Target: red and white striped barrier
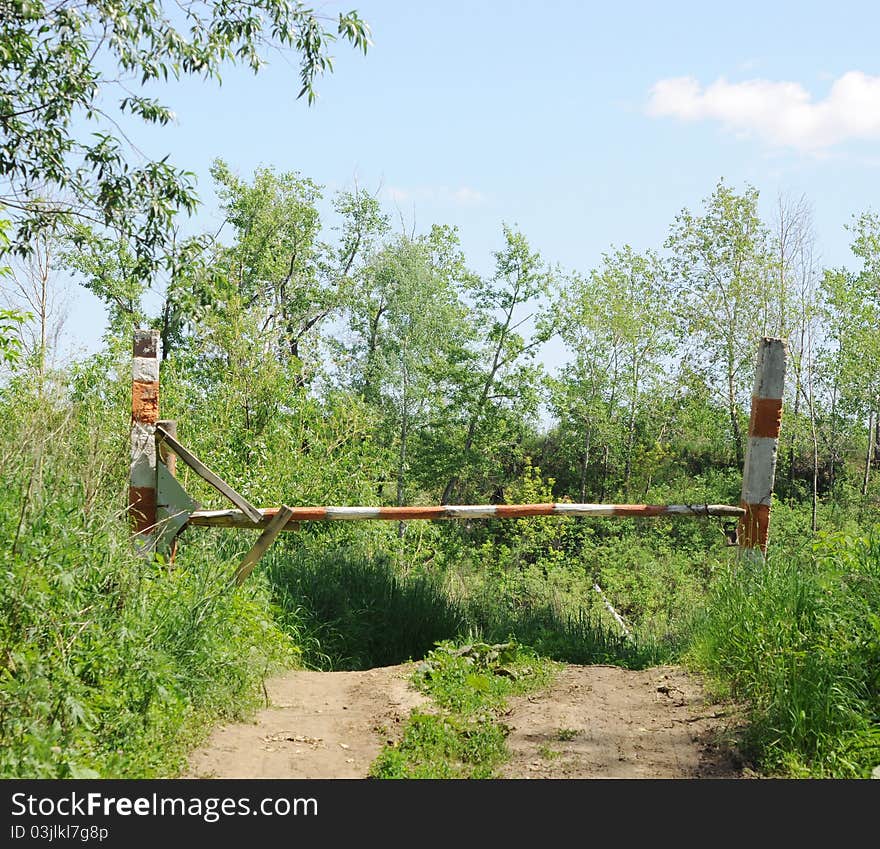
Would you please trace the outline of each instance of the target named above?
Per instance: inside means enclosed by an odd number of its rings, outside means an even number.
[[[172,421],[157,429],[159,414],[159,332],[138,330],[134,335],[129,506],[137,547],[146,553],[171,547],[177,534],[185,525],[268,530],[243,562],[238,575],[243,579],[280,530],[295,530],[302,521],[386,520],[393,521],[459,519],[522,518],[546,516],[640,517],[676,516],[738,518],[737,544],[742,552],[766,551],[781,418],[787,347],[783,339],[764,338],[759,345],[740,506],[700,504],[659,505],[556,503],[501,505],[449,505],[400,507],[336,506],[257,509],[176,440]],[[175,454],[240,509],[202,510],[184,491],[164,465],[167,458],[157,461],[157,434],[170,462]]]
[[[782,411],[787,352],[785,340],[765,337],[760,341],[744,465],[741,505],[745,512],[738,524],[738,545],[742,551],[753,551],[758,548],[762,554],[766,554],[771,503],[774,486]]]
[[[320,521],[386,520],[392,521],[505,518],[523,518],[545,516],[589,516],[654,517],[668,515],[703,517],[742,517],[744,510],[736,506],[700,504],[688,505],[654,505],[554,503],[508,505],[454,505],[398,507],[335,506],[317,507],[290,507],[289,529],[293,530],[299,522]],[[189,518],[189,525],[240,528],[266,528],[280,510],[276,508],[260,509],[261,519],[256,523],[238,509],[194,511]]]
[[[157,519],[157,457],[155,435],[156,424],[159,414],[159,331],[136,330],[134,335],[133,354],[131,432],[131,457],[129,491],[129,508],[137,547],[142,549],[152,547]]]

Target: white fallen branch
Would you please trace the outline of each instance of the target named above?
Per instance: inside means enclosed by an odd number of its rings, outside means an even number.
[[[625,622],[618,612],[617,612],[604,593],[598,583],[594,583],[593,588],[602,599],[605,606],[617,623],[623,635],[628,638],[631,638],[631,633]]]

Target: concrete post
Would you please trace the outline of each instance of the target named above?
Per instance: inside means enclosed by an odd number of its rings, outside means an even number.
[[[772,494],[774,489],[787,354],[786,341],[781,339],[764,337],[759,343],[755,383],[753,392],[740,505],[747,513],[738,521],[737,542],[741,555],[762,557],[766,555]]]
[[[129,507],[137,549],[147,552],[153,549],[157,519],[157,459],[155,439],[155,429],[159,414],[159,332],[150,330],[136,330],[134,334],[133,355],[131,433],[131,454],[129,500]]]

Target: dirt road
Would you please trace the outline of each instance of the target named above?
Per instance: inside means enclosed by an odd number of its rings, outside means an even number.
[[[548,691],[509,700],[510,710],[502,719],[511,730],[507,741],[512,756],[501,772],[505,778],[678,778],[739,776],[738,766],[725,747],[717,745],[716,738],[726,724],[725,710],[706,701],[700,683],[676,666],[630,671],[608,666],[566,666]],[[258,712],[253,722],[217,727],[203,747],[191,754],[187,775],[191,777],[306,778],[363,778],[386,740],[396,740],[410,710],[428,700],[408,686],[409,664],[360,672],[326,672],[294,671],[266,682],[270,706]]]

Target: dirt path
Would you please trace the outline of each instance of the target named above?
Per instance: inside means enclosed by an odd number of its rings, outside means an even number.
[[[412,666],[404,665],[359,672],[328,672],[294,671],[265,682],[271,707],[258,712],[253,722],[217,727],[203,747],[190,755],[188,775],[192,777],[243,778],[363,778],[387,739],[399,739],[401,725],[413,708],[426,701],[425,697],[407,685]]]
[[[724,707],[708,703],[698,681],[678,667],[658,667],[636,672],[609,666],[567,666],[548,691],[508,701],[512,711],[504,720],[511,730],[507,742],[512,756],[501,772],[509,778],[668,778],[739,777],[739,768],[728,749],[715,743],[719,732],[727,725]]]
[[[566,666],[549,691],[510,700],[510,711],[503,719],[510,729],[508,743],[512,756],[502,772],[508,778],[677,777],[738,776],[737,766],[727,752],[713,743],[716,732],[726,724],[723,709],[705,702],[699,682],[677,667],[661,667],[635,672],[607,666]],[[205,745],[190,755],[189,777],[332,778],[363,778],[386,740],[399,740],[400,730],[411,709],[425,703],[425,698],[407,686],[410,664],[358,672],[329,673],[296,671],[266,682],[271,707],[260,711],[253,722],[217,727]]]

